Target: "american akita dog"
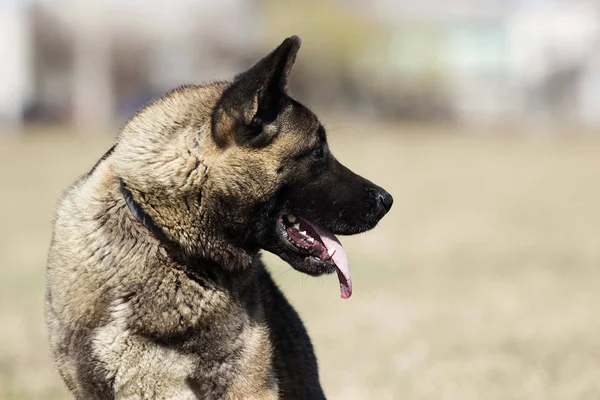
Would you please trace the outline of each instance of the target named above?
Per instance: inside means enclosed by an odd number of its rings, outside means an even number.
[[[289,96],[285,89],[301,40],[292,36],[251,68],[229,81],[181,87],[141,109],[122,129],[114,146],[66,192],[58,207],[47,267],[46,313],[52,351],[60,374],[77,399],[324,399],[313,349],[300,318],[271,279],[260,259],[260,250],[273,252],[299,271],[314,276],[337,272],[343,298],[351,297],[352,283],[345,251],[334,234],[350,235],[369,230],[391,209],[392,195],[341,165],[330,152],[324,127],[310,110]]]

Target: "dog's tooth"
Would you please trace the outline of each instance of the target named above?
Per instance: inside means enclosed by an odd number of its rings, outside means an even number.
[[[328,249],[328,255],[331,257],[335,254],[336,250],[337,249],[330,248],[332,249]]]
[[[300,231],[299,233],[304,236],[305,236],[307,232],[305,231]]]
[[[295,223],[296,219],[297,218],[293,215],[289,214],[288,216],[287,214],[287,220],[291,223]]]
[[[307,237],[308,242],[310,243],[314,243],[315,239],[311,237]]]
[[[300,228],[299,223],[295,223],[293,226],[293,228],[295,228],[297,230],[301,229]]]

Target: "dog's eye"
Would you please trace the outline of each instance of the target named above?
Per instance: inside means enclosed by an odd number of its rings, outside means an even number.
[[[323,145],[320,145],[313,150],[313,155],[318,158],[322,158],[324,154],[324,152]]]

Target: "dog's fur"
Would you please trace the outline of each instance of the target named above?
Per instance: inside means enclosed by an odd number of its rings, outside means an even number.
[[[328,151],[324,129],[310,110],[286,95],[287,80],[301,41],[292,36],[250,69],[230,81],[178,88],[142,109],[123,128],[115,145],[65,193],[57,212],[47,268],[46,313],[52,351],[58,370],[72,394],[79,399],[143,398],[196,399],[324,399],[313,348],[301,320],[274,283],[259,258],[261,248],[278,255],[300,271],[313,275],[333,272],[336,265],[296,252],[281,239],[280,216],[286,212],[302,215],[338,234],[352,234],[371,229],[391,207],[391,195],[345,168]]]

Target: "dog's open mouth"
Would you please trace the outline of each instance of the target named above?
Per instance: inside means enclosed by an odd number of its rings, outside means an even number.
[[[308,257],[312,257],[324,263],[331,263],[335,264],[340,286],[341,297],[345,299],[349,298],[352,293],[352,285],[348,259],[345,251],[340,242],[332,232],[304,218],[290,214],[286,214],[281,217],[280,221],[283,226],[283,234],[286,240],[295,248],[298,253],[304,254]]]

